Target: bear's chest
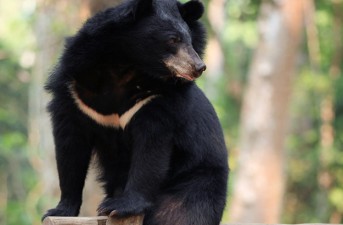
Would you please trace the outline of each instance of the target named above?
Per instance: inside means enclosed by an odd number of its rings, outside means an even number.
[[[90,91],[80,86],[75,82],[70,85],[69,90],[72,98],[79,109],[90,118],[97,123],[106,127],[120,128],[124,129],[131,120],[134,115],[143,107],[159,95],[159,92],[157,86],[131,75],[127,75],[122,77],[114,77],[104,84],[99,93]]]
[[[129,122],[130,122],[132,118],[143,106],[147,104],[153,99],[158,96],[156,95],[151,95],[145,98],[138,101],[133,105],[122,112],[121,114],[117,113],[112,113],[107,115],[99,113],[94,109],[85,104],[77,95],[78,94],[74,92],[73,94],[72,92],[73,98],[78,108],[85,114],[97,123],[106,127],[108,127],[119,128],[124,129]]]

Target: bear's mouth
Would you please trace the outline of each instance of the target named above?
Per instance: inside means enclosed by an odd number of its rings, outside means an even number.
[[[182,74],[176,73],[176,77],[179,77],[185,79],[189,81],[193,81],[197,78],[191,76],[187,74],[182,73],[184,74]]]
[[[172,77],[178,78],[183,80],[192,81],[196,80],[197,78],[201,76],[201,73],[194,73],[191,68],[186,68],[188,69],[181,68],[178,66],[167,66],[170,71]]]

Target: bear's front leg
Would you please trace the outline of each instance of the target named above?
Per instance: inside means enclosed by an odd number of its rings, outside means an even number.
[[[105,198],[98,208],[98,213],[100,216],[104,216],[112,214],[112,215],[125,216],[135,215],[142,214],[148,209],[152,206],[152,202],[145,198],[142,194],[139,193],[129,192],[124,193],[121,197],[115,198]]]
[[[90,142],[90,138],[84,133],[84,129],[81,128],[80,124],[77,124],[78,118],[72,118],[73,113],[66,110],[60,109],[61,112],[66,112],[66,114],[58,112],[54,113],[52,117],[54,139],[56,147],[55,146],[58,173],[61,192],[61,197],[60,201],[56,207],[47,211],[42,220],[48,216],[78,216],[82,200],[82,192],[91,156],[92,148]]]
[[[128,180],[123,195],[118,198],[107,198],[99,206],[98,211],[100,215],[109,215],[112,211],[115,215],[122,216],[137,215],[145,212],[153,205],[155,198],[158,194],[161,185],[167,176],[167,173],[169,168],[172,146],[172,125],[167,125],[162,117],[154,117],[150,112],[150,115],[141,113],[124,132],[129,132],[129,135],[132,139],[132,145],[133,151]]]

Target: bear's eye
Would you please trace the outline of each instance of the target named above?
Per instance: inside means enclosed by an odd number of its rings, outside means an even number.
[[[168,44],[176,44],[181,42],[181,38],[179,37],[172,37],[168,40]]]

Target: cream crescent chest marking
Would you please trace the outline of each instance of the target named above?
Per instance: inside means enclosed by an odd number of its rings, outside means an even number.
[[[146,98],[138,102],[132,107],[119,117],[119,115],[115,113],[114,114],[106,115],[101,114],[96,111],[88,106],[80,99],[75,91],[71,89],[71,94],[75,102],[80,110],[92,119],[99,124],[104,126],[117,128],[121,127],[123,130],[131,120],[132,118],[139,110],[140,109],[154,98],[158,96],[157,95],[153,95]]]
[[[123,114],[121,116],[119,119],[119,123],[121,128],[124,129],[129,122],[130,122],[132,118],[136,113],[137,112],[146,104],[152,100],[154,98],[158,96],[156,95],[152,95],[136,103],[136,104]]]
[[[75,102],[80,110],[87,115],[96,122],[101,125],[110,127],[119,128],[119,115],[117,114],[104,115],[97,112],[88,106],[84,103],[82,101],[78,96],[76,92],[72,90],[71,89],[71,94]]]

